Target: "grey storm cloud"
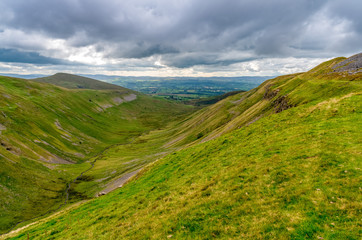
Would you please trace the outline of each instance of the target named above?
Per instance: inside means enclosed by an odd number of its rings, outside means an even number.
[[[257,59],[256,57],[245,58],[229,59],[220,59],[218,58],[218,54],[205,54],[196,53],[192,54],[179,54],[175,56],[170,55],[164,56],[164,62],[168,65],[174,66],[178,68],[186,68],[191,67],[197,65],[208,65],[217,67],[218,66],[225,66],[236,63],[251,61]]]
[[[122,53],[121,53],[119,57],[132,58],[143,58],[152,56],[158,54],[164,54],[177,53],[179,52],[176,48],[165,45],[157,44],[148,47],[142,46],[145,44],[137,44],[139,45],[135,47]]]
[[[199,65],[226,65],[259,58],[292,56],[297,57],[314,57],[341,54],[347,54],[361,51],[362,23],[361,15],[362,9],[362,1],[356,0],[272,0],[186,0],[182,1],[164,0],[149,1],[145,0],[54,0],[50,1],[38,0],[1,0],[0,7],[4,13],[0,17],[0,29],[15,29],[26,33],[39,34],[49,38],[66,40],[67,44],[73,47],[92,46],[106,57],[115,58],[132,58],[139,59],[160,55],[164,63],[175,67],[184,68]],[[324,24],[332,29],[339,24],[346,27],[345,32],[333,37],[336,32],[320,31],[316,26],[323,28]],[[245,52],[247,56],[234,56],[228,59],[222,56],[231,51]]]
[[[0,47],[0,62],[4,62],[23,63],[42,64],[43,65],[63,65],[72,64],[69,62],[64,60],[41,56],[39,53],[33,52],[25,52],[14,49],[1,49]]]

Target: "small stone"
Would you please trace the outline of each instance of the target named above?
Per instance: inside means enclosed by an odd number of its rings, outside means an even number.
[[[107,194],[104,192],[99,192],[97,196],[99,197]]]

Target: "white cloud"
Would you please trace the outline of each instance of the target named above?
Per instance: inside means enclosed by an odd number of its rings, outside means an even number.
[[[28,52],[35,56],[49,58],[49,62],[42,66],[33,64],[12,63],[13,71],[28,71],[34,73],[58,71],[77,73],[97,73],[135,75],[170,76],[192,75],[203,76],[275,75],[307,70],[324,59],[345,55],[349,56],[362,50],[360,42],[362,29],[361,19],[362,3],[351,0],[342,1],[338,0],[315,1],[303,0],[292,1],[286,0],[237,0],[187,0],[183,1],[173,0],[138,1],[98,0],[54,0],[50,1],[36,0],[1,0],[0,7],[4,12],[0,17],[0,45],[2,49],[16,49],[6,53]],[[69,61],[79,63],[75,66],[69,65]],[[62,61],[67,64],[60,65]]]

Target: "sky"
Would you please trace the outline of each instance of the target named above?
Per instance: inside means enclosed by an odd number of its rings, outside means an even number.
[[[53,74],[57,72],[65,72],[77,74],[97,74],[129,76],[192,76],[196,77],[225,76],[272,76],[305,71],[326,60],[341,56],[347,57],[362,52],[362,1],[356,0],[151,0],[0,0],[0,72],[20,74]]]

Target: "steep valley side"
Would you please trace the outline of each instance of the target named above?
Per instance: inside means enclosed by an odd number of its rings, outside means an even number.
[[[64,201],[67,184],[82,172],[89,168],[89,164],[101,152],[113,145],[125,144],[151,130],[160,128],[194,109],[191,107],[160,100],[116,86],[116,89],[107,90],[85,89],[77,90],[61,88],[54,85],[7,77],[0,77],[0,159],[1,163],[0,178],[0,199],[0,224],[2,232],[12,227],[16,223],[33,217],[56,208]],[[85,194],[73,192],[72,196],[77,200],[85,198]]]

